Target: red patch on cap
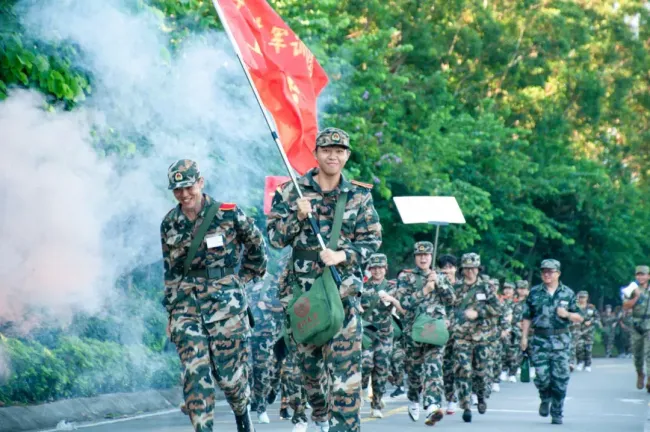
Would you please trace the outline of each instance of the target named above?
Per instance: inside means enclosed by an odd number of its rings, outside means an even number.
[[[225,203],[221,204],[219,209],[223,211],[231,211],[236,209],[236,204],[232,203]]]

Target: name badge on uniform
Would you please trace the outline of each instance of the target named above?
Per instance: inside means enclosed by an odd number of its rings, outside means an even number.
[[[477,293],[476,298],[479,301],[485,301],[486,299],[486,295],[483,293]]]
[[[211,248],[222,247],[224,244],[224,240],[222,235],[220,234],[212,234],[214,235],[206,236],[205,240],[206,242],[207,248]]]
[[[559,303],[560,307],[565,308],[568,306],[568,301],[564,300],[561,300]]]

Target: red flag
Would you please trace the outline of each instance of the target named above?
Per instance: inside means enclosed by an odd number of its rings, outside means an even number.
[[[310,51],[265,0],[213,0],[220,5],[225,19],[239,48],[263,103],[274,119],[281,142],[292,166],[298,173],[303,174],[317,165],[313,153],[315,146],[315,138],[318,131],[316,107],[316,100],[320,92],[329,83],[327,75]]]
[[[281,185],[291,180],[289,176],[268,176],[265,178],[264,199],[264,212],[267,216],[270,213],[272,202],[276,189]]]

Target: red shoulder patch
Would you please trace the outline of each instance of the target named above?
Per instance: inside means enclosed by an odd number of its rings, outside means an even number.
[[[372,184],[360,182],[356,180],[350,180],[350,184],[351,183],[357,186],[363,187],[368,189],[372,189],[373,187],[373,185]]]
[[[231,211],[236,209],[236,204],[232,203],[222,203],[219,208],[219,210],[226,211]]]

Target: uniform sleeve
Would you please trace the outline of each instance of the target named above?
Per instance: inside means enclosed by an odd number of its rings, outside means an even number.
[[[167,225],[164,220],[160,228],[164,274],[164,284],[166,290],[176,289],[182,278],[183,270],[183,262],[180,260],[171,260],[170,248],[167,242]]]
[[[485,302],[477,302],[477,306],[476,309],[478,313],[478,317],[481,319],[486,319],[496,317],[502,314],[502,307],[496,294],[490,289],[485,290],[487,298]]]
[[[398,278],[397,285],[397,295],[401,305],[404,310],[409,311],[413,311],[418,305],[421,298],[421,295],[419,300],[416,292],[412,292],[411,287],[413,282],[414,276],[409,277],[408,275],[403,274]],[[415,291],[421,291],[420,289]]]
[[[380,301],[379,294],[373,289],[364,289],[361,295],[360,302],[362,308],[366,311],[372,310],[376,308]]]
[[[349,242],[343,242],[341,249],[345,251],[346,255],[346,264],[354,266],[361,266],[368,260],[371,255],[379,250],[382,242],[382,237],[381,226],[378,215],[374,206],[371,193],[367,193],[359,210],[356,221],[353,241]]]
[[[235,228],[239,239],[243,245],[244,249],[240,271],[240,276],[245,283],[256,277],[263,277],[266,272],[267,259],[266,255],[264,238],[260,230],[256,227],[252,218],[247,217],[241,209],[237,208],[235,218]]]
[[[440,277],[439,274],[439,279],[436,285],[436,291],[440,298],[444,306],[451,307],[455,304],[456,298],[454,290],[451,284],[448,279],[444,276]]]
[[[575,313],[579,313],[581,312],[577,304],[577,299],[574,293],[571,290],[570,296],[568,300],[568,305],[567,310],[570,312]]]
[[[297,195],[292,194],[293,185],[288,185],[282,189],[278,189],[275,193],[272,203],[272,208],[267,218],[267,232],[270,243],[273,247],[280,249],[292,245],[294,239],[301,231],[303,226],[303,222],[299,221],[297,215]]]
[[[533,308],[532,307],[531,296],[532,298],[532,291],[526,298],[525,302],[522,305],[522,320],[532,320],[534,312]]]

